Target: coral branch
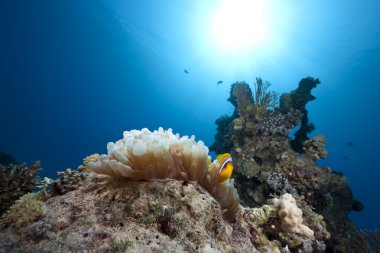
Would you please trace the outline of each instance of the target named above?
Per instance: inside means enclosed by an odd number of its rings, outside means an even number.
[[[255,114],[256,118],[259,118],[268,108],[277,106],[278,100],[278,93],[274,91],[268,91],[268,90],[271,85],[268,81],[263,82],[261,78],[259,77],[260,78],[256,78],[256,81],[254,85],[255,89],[254,96]]]

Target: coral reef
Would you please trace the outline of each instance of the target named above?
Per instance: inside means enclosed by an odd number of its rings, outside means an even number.
[[[47,212],[40,219],[17,230],[13,224],[0,230],[0,248],[5,252],[143,252],[197,252],[201,251],[230,252],[234,249],[245,248],[255,252],[247,233],[245,238],[240,237],[240,233],[234,233],[233,224],[223,219],[223,213],[219,206],[209,194],[196,183],[184,183],[177,181],[160,182],[132,181],[121,178],[114,178],[92,174],[86,177],[78,188],[61,195],[53,195],[45,201]]]
[[[278,101],[278,93],[274,91],[270,91],[268,90],[271,85],[268,81],[263,82],[261,78],[256,78],[256,82],[254,84],[254,94],[253,101],[255,106],[254,107],[255,113],[254,113],[256,118],[260,118],[260,116],[264,113],[265,113],[268,108],[273,108],[277,105]]]
[[[239,202],[239,198],[233,186],[233,180],[227,180],[219,183],[219,165],[211,162],[207,148],[202,141],[195,142],[195,136],[190,137],[186,136],[180,138],[179,134],[174,135],[171,129],[165,131],[161,128],[152,132],[147,129],[127,131],[123,133],[124,138],[114,143],[110,141],[107,145],[108,155],[101,155],[94,161],[89,161],[86,167],[95,172],[111,176],[140,180],[155,181],[176,180],[196,182],[206,190],[219,202],[227,217],[233,219],[238,209]]]
[[[380,252],[380,232],[379,230],[375,230],[361,229],[360,232],[361,235],[366,242],[367,240],[367,245],[369,246],[367,252]],[[362,243],[361,242],[359,239],[358,242],[358,243]],[[366,245],[365,243],[361,245]],[[357,244],[359,245],[361,244]]]
[[[36,187],[39,181],[38,172],[42,170],[40,166],[40,162],[36,160],[30,169],[25,163],[19,164],[14,164],[12,163],[5,165],[0,164],[0,216],[18,199],[25,194],[31,192],[36,189]]]
[[[305,141],[303,145],[303,149],[306,157],[307,157],[313,160],[318,160],[326,158],[328,154],[328,152],[325,148],[326,140],[324,136],[322,135],[316,135],[310,139]]]
[[[297,205],[292,195],[286,193],[280,197],[269,200],[269,203],[257,208],[245,208],[244,216],[252,233],[251,239],[256,248],[261,252],[276,252],[272,250],[276,247],[284,252],[323,252],[326,248],[325,242],[330,236],[326,229],[326,227],[322,217],[313,212],[311,209],[305,209],[309,216],[314,218],[303,221],[302,216],[302,211]]]
[[[277,198],[273,199],[274,206],[278,209],[278,213],[281,220],[281,226],[283,230],[303,235],[307,237],[313,237],[315,233],[311,229],[303,224],[302,214],[302,210],[297,207],[296,201],[291,194],[285,193],[281,198]]]
[[[217,132],[215,137],[215,141],[210,148],[212,150],[219,154],[224,153],[225,153],[225,150],[231,150],[233,146],[233,143],[231,139],[225,137],[231,136],[232,130],[233,132],[233,127],[230,123],[235,119],[237,118],[236,113],[231,116],[224,115],[216,120],[217,128]]]
[[[347,230],[351,231],[350,236],[345,238],[340,238],[339,237],[340,241],[339,245],[334,248],[334,252],[339,253],[375,253],[380,252],[380,234],[379,230],[375,230],[361,229],[358,230],[354,228],[352,224],[347,224]]]
[[[14,203],[4,215],[1,220],[2,225],[8,226],[11,225],[19,229],[20,228],[25,226],[41,218],[46,212],[46,208],[45,203],[41,201],[41,196],[37,193],[28,193],[23,196]]]
[[[259,208],[240,208],[233,223],[223,219],[223,212],[212,196],[197,183],[188,182],[186,183],[174,180],[166,182],[131,181],[125,178],[114,178],[90,172],[82,181],[80,187],[61,195],[53,194],[42,200],[44,213],[19,225],[10,222],[0,230],[0,252],[165,252],[280,252],[286,247],[293,252],[305,249],[317,251],[323,247],[323,234],[314,229],[314,236],[299,234],[282,226],[283,221],[278,206],[270,202]],[[320,219],[311,221],[305,220],[302,224],[313,229],[323,226]],[[31,212],[18,213],[19,217],[27,217]],[[296,208],[295,204],[291,207]]]
[[[217,133],[215,142],[212,147],[214,150],[231,153],[234,161],[235,171],[234,176],[239,195],[243,206],[255,207],[264,205],[273,194],[280,195],[290,193],[300,205],[304,221],[316,221],[324,218],[326,224],[319,227],[326,226],[331,236],[326,235],[322,237],[328,250],[336,248],[357,231],[351,224],[348,218],[349,211],[359,211],[364,207],[361,203],[354,199],[345,177],[340,173],[333,171],[327,167],[320,167],[316,164],[316,160],[327,157],[327,152],[324,147],[325,139],[322,135],[308,139],[307,135],[312,128],[305,107],[307,102],[316,98],[309,92],[320,83],[318,79],[308,77],[301,80],[296,90],[282,95],[279,107],[268,107],[257,116],[257,106],[249,96],[258,92],[257,90],[252,92],[247,83],[239,82],[232,85],[229,101],[234,105],[236,114],[228,124],[225,120],[223,129],[230,129],[222,134]],[[298,124],[301,124],[294,140],[290,139],[289,134]],[[216,146],[220,143],[227,143],[228,141],[233,143],[229,146]],[[319,230],[315,227],[309,227],[314,231]],[[271,92],[266,90],[268,97]],[[217,140],[221,138],[226,140]]]
[[[52,181],[51,184],[52,190],[54,194],[64,194],[70,191],[77,189],[82,183],[85,178],[85,177],[89,174],[85,173],[85,166],[79,166],[77,170],[72,170],[69,168],[64,171],[57,172],[59,179]]]
[[[25,195],[13,205],[0,221],[0,249],[5,252],[100,252],[274,252],[322,252],[329,237],[323,217],[314,212],[302,199],[295,200],[291,194],[284,194],[276,198],[269,197],[260,207],[246,208],[240,206],[238,197],[233,186],[233,180],[225,180],[220,183],[218,174],[219,160],[211,163],[207,147],[200,141],[196,142],[194,137],[174,135],[171,130],[165,131],[161,128],[157,131],[151,132],[147,129],[126,131],[123,139],[107,145],[108,155],[95,154],[85,158],[82,165],[75,170],[68,169],[58,173],[59,180],[43,179],[41,192]]]
[[[161,128],[152,132],[147,129],[125,131],[121,140],[107,144],[107,154],[94,154],[85,158],[76,170],[68,169],[58,173],[58,180],[44,178],[40,183],[41,192],[29,193],[35,190],[40,166],[38,161],[30,169],[24,164],[14,164],[0,165],[1,188],[0,197],[2,211],[9,209],[0,219],[0,252],[216,252],[273,252],[277,253],[330,252],[379,252],[379,231],[358,230],[348,219],[349,211],[362,211],[363,206],[353,195],[343,174],[318,165],[316,161],[327,156],[324,135],[317,135],[309,139],[308,135],[314,127],[309,121],[306,104],[316,98],[310,93],[320,82],[316,79],[309,77],[301,80],[297,89],[289,93],[283,94],[277,107],[278,93],[269,90],[270,84],[257,77],[253,92],[246,82],[237,82],[232,85],[229,100],[235,107],[232,116],[223,116],[217,120],[217,131],[212,149],[223,155],[218,158],[212,163],[207,148],[202,141],[195,142],[195,137],[174,135],[171,129],[165,131]],[[227,176],[221,176],[219,170],[224,161],[220,157],[230,162]],[[293,140],[288,136],[297,125],[301,125]],[[233,178],[229,179],[232,170],[231,157],[226,153],[231,153],[234,167]]]
[[[308,138],[308,134],[312,132],[315,128],[313,124],[309,122],[308,113],[306,109],[306,104],[310,101],[314,100],[316,98],[311,94],[311,90],[317,86],[321,82],[319,80],[311,77],[307,77],[302,79],[299,83],[298,88],[294,90],[289,93],[285,93],[281,95],[280,100],[280,109],[284,112],[292,112],[296,110],[302,113],[300,127],[295,133],[295,139],[291,141],[291,145],[294,150],[299,153],[303,153],[303,144]]]

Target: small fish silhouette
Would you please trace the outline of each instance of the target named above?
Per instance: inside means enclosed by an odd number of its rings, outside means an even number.
[[[189,71],[185,69],[184,68],[184,73],[189,74]]]
[[[344,160],[348,160],[350,158],[348,156],[344,156]]]
[[[349,147],[355,146],[353,145],[355,144],[351,141],[349,141],[345,144]]]
[[[222,83],[224,82],[220,80],[217,82],[217,86],[218,85]]]

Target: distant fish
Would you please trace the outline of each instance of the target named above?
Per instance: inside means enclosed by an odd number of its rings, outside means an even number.
[[[189,71],[185,69],[184,68],[184,73],[189,74]]]
[[[350,158],[347,156],[342,157],[345,159],[343,160],[348,160]]]
[[[222,83],[224,82],[220,80],[217,82],[217,86],[218,85]]]
[[[231,177],[233,170],[232,158],[230,154],[228,153],[223,153],[225,154],[221,154],[216,157],[216,161],[218,162],[220,166],[219,171],[219,182],[223,182],[227,180]]]
[[[353,145],[355,144],[351,141],[349,141],[345,144],[349,147],[355,146]]]

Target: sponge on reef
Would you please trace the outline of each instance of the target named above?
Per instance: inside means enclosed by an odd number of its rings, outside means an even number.
[[[145,128],[141,130],[124,131],[122,139],[115,142],[109,142],[107,145],[108,155],[104,154],[96,157],[92,156],[85,164],[89,169],[97,173],[104,174],[114,177],[124,177],[133,180],[162,181],[175,180],[196,182],[211,194],[220,204],[227,218],[232,218],[238,209],[239,203],[239,198],[237,193],[233,186],[233,179],[219,183],[219,170],[216,163],[211,163],[211,159],[208,154],[208,147],[201,141],[196,142],[194,136],[184,136],[180,138],[179,134],[174,135],[171,129],[164,131],[162,127],[152,132]]]
[[[281,225],[283,230],[287,232],[297,233],[306,237],[314,237],[314,232],[310,228],[303,224],[302,214],[303,214],[301,209],[297,207],[296,201],[292,195],[288,193],[286,193],[279,198],[273,199],[273,203],[278,210],[278,214],[281,220]]]
[[[40,195],[37,193],[28,193],[23,196],[14,203],[7,212],[2,218],[1,223],[5,225],[9,225],[13,224],[15,227],[20,228],[25,226],[41,218],[46,212],[46,206],[44,202],[40,200]]]

